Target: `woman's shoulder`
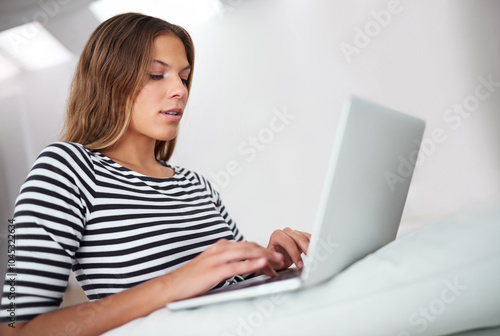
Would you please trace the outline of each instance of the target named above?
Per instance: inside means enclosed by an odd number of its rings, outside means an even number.
[[[60,148],[80,148],[84,149],[85,148],[82,144],[73,142],[65,141],[54,141],[46,146],[45,149]]]
[[[33,164],[25,182],[37,185],[41,182],[45,185],[70,186],[75,184],[82,185],[84,181],[85,188],[89,188],[95,179],[95,170],[90,155],[89,150],[80,144],[67,142],[58,141],[49,144],[42,150]]]
[[[72,142],[62,141],[57,141],[51,143],[44,148],[40,153],[36,161],[46,161],[50,160],[50,163],[57,166],[61,165],[68,166],[72,166],[76,165],[81,167],[82,165],[91,166],[90,154],[91,156],[91,151],[81,144]]]
[[[165,163],[168,167],[172,168],[177,176],[181,176],[190,181],[191,183],[196,184],[208,190],[212,194],[216,192],[211,183],[205,176],[197,171],[177,165],[172,165]]]

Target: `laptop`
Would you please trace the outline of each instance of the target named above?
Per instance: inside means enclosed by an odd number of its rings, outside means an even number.
[[[426,123],[422,120],[353,96],[344,105],[319,204],[308,250],[302,270],[294,269],[279,273],[274,278],[264,275],[246,280],[223,288],[216,289],[195,297],[167,304],[168,309],[177,310],[197,307],[227,301],[251,298],[288,291],[293,291],[317,285],[330,279],[357,261],[395,239],[404,207]]]

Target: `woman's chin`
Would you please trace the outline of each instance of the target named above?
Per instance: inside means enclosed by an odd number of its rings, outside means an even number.
[[[154,138],[158,141],[167,141],[167,142],[172,140],[177,137],[177,133],[179,132],[175,131],[177,132],[170,132],[167,134],[162,134]]]

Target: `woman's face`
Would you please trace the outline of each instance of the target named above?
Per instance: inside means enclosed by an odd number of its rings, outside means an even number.
[[[149,68],[147,81],[137,97],[132,110],[131,122],[127,131],[127,135],[132,135],[139,138],[144,137],[156,140],[169,141],[177,135],[178,126],[188,99],[187,80],[191,70],[182,41],[174,34],[157,36],[154,41],[153,59]]]

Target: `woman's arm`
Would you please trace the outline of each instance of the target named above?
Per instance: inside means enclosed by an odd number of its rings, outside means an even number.
[[[0,324],[0,334],[5,336],[34,335],[57,335],[61,333],[65,335],[99,335],[139,317],[145,316],[173,301],[184,299],[200,294],[211,288],[219,282],[234,275],[250,273],[271,267],[276,268],[283,265],[283,255],[249,242],[230,242],[226,240],[220,240],[184,266],[166,275],[150,280],[132,288],[96,301],[78,305],[42,314],[27,322],[15,324],[15,329],[6,324]],[[264,271],[270,275],[269,271]]]

